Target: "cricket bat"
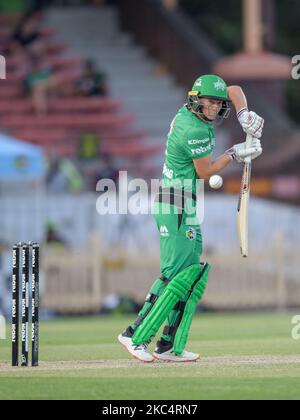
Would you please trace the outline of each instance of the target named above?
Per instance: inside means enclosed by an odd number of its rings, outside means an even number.
[[[244,258],[248,256],[248,215],[249,205],[250,191],[251,169],[251,158],[246,158],[244,165],[242,179],[238,204],[237,213],[237,225],[239,240],[241,254]],[[251,147],[252,136],[247,134],[246,147]]]

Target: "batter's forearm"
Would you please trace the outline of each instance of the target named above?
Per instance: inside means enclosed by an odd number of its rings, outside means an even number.
[[[212,176],[217,174],[220,172],[232,162],[232,158],[229,156],[225,154],[224,154],[220,156],[220,157],[213,161],[211,163],[205,172],[206,173],[198,174],[199,178],[206,180],[207,180]]]
[[[248,109],[248,105],[246,97],[241,87],[239,86],[232,86],[228,87],[228,94],[229,98],[232,102],[236,111],[236,113],[238,113],[243,109]]]

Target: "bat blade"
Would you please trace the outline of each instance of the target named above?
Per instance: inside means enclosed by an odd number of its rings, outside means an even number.
[[[248,217],[249,207],[250,191],[251,169],[251,159],[247,159],[244,164],[242,180],[239,198],[237,212],[237,227],[241,254],[244,258],[248,256]],[[251,136],[247,136],[248,145],[251,140]]]
[[[248,256],[248,216],[249,206],[250,190],[251,168],[251,163],[246,163],[244,167],[243,174],[242,182],[238,206],[237,222],[238,230],[239,241],[241,254],[244,258]]]

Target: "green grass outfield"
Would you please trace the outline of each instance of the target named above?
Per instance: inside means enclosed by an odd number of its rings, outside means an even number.
[[[41,341],[40,356],[41,362],[39,368],[11,368],[11,349],[9,339],[0,341],[0,399],[97,399],[101,400],[120,399],[174,399],[300,399],[300,341],[293,340],[291,335],[293,314],[204,314],[196,318],[193,324],[188,347],[191,351],[200,352],[201,360],[195,363],[178,364],[157,362],[150,364],[142,364],[131,357],[116,340],[116,336],[129,323],[129,318],[115,317],[104,317],[60,319],[41,323]]]

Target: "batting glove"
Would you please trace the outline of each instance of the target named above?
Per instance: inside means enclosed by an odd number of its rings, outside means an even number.
[[[262,154],[262,149],[260,140],[256,138],[252,138],[252,141],[250,147],[246,147],[246,142],[234,145],[232,148],[228,149],[225,153],[226,154],[232,158],[232,160],[236,160],[237,162],[242,163],[244,162],[246,158],[250,157],[252,161]]]
[[[244,108],[237,115],[237,117],[243,129],[246,134],[249,134],[257,138],[261,138],[264,125],[264,119],[256,114],[255,112],[251,111],[249,113],[248,109]]]

